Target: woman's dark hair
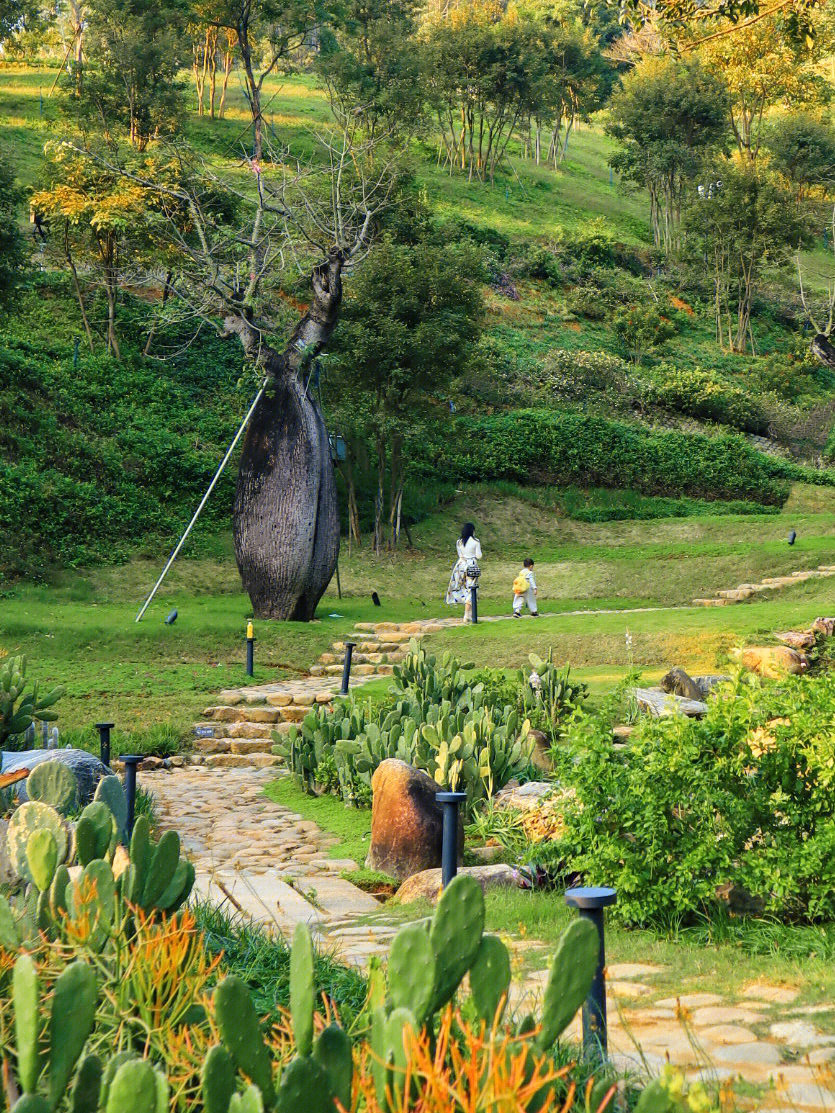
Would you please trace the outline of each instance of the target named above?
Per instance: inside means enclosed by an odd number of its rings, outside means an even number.
[[[467,522],[462,526],[461,535],[461,539],[462,543],[466,543],[468,539],[474,536],[475,532],[475,527],[473,523]]]

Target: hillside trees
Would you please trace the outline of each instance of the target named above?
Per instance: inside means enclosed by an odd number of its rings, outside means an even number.
[[[328,363],[339,371],[340,394],[348,393],[355,426],[359,417],[374,445],[377,469],[374,524],[374,548],[378,554],[383,548],[387,476],[389,481],[388,513],[390,546],[395,548],[399,540],[404,489],[404,439],[415,427],[434,392],[445,387],[467,368],[480,333],[484,314],[480,260],[471,246],[442,245],[432,237],[401,245],[388,238],[379,243],[351,280],[350,291]]]
[[[609,162],[626,180],[645,187],[649,192],[651,224],[654,242],[669,254],[679,248],[682,206],[687,189],[706,157],[722,143],[726,125],[728,97],[721,78],[709,71],[697,60],[679,61],[670,57],[647,59],[627,74],[611,101],[611,120],[606,130],[621,143],[621,148]]]
[[[835,186],[835,132],[830,122],[822,120],[817,114],[807,111],[784,114],[767,129],[765,142],[770,156],[770,166],[795,186],[797,202],[803,201],[814,191],[827,195]]]
[[[154,139],[175,133],[183,104],[183,88],[179,75],[188,58],[187,13],[185,0],[86,0],[84,24],[84,57],[74,61],[74,76],[65,107],[86,130],[101,130],[109,141],[126,135],[133,146],[141,151]]]
[[[774,174],[748,161],[740,162],[727,158],[715,161],[706,171],[703,189],[692,194],[686,215],[687,245],[691,258],[698,268],[707,267],[712,281],[717,341],[736,352],[744,352],[748,345],[755,351],[751,322],[752,301],[766,271],[785,265],[799,247],[809,245],[809,215],[797,205],[793,196]]]
[[[18,219],[23,197],[22,191],[16,184],[13,172],[7,161],[0,160],[0,306],[8,301],[9,297],[19,280],[25,260],[23,238],[19,230]]]

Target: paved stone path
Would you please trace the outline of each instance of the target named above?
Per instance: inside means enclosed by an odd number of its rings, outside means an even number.
[[[385,955],[396,929],[377,900],[340,875],[356,868],[354,861],[331,858],[328,850],[337,842],[314,823],[269,800],[262,792],[266,783],[283,774],[271,752],[273,730],[286,731],[316,703],[330,703],[338,689],[341,666],[326,655],[309,678],[226,690],[201,725],[206,736],[197,741],[198,762],[181,768],[142,773],[142,782],[157,798],[161,828],[176,828],[197,869],[196,894],[250,917],[289,938],[299,920],[309,925],[320,947],[361,968],[372,955]],[[689,1074],[720,1081],[737,1077],[772,1087],[761,1107],[779,1113],[791,1109],[811,1113],[835,1108],[835,1038],[816,1028],[813,1009],[791,1009],[796,990],[763,982],[746,987],[743,1003],[730,1002],[717,993],[697,993],[671,999],[653,981],[671,972],[646,964],[621,964],[608,969],[610,1051],[618,1065],[632,1071],[654,1073],[668,1060]],[[387,673],[404,654],[409,640],[461,623],[459,617],[411,623],[359,624],[352,639],[364,639],[352,686]],[[531,940],[508,939],[518,963],[542,956],[543,968],[528,975],[514,991],[512,1007],[529,1007],[540,994],[547,976],[545,947]],[[622,610],[581,610],[569,614],[634,613],[682,608],[647,607]],[[504,621],[511,616],[483,616],[482,622]],[[333,657],[344,651],[344,643],[335,643]],[[572,1034],[579,1039],[579,1017]]]

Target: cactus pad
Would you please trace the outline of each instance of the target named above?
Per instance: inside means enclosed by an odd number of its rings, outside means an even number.
[[[97,998],[96,978],[92,968],[79,959],[66,967],[56,980],[53,994],[49,1030],[49,1099],[54,1109],[64,1095],[66,1086],[91,1030],[95,1017]]]
[[[437,1010],[448,1002],[476,958],[483,934],[485,913],[483,893],[479,884],[473,877],[459,873],[446,888],[439,899],[430,927],[430,938],[435,956],[435,977],[433,1010]]]
[[[26,792],[29,800],[42,802],[54,808],[62,815],[66,815],[76,808],[78,797],[78,788],[75,776],[67,765],[59,761],[46,761],[36,765],[26,780]]]
[[[25,1093],[33,1093],[36,1087],[40,1072],[39,1035],[40,1025],[38,1011],[38,977],[34,962],[29,955],[23,954],[16,961],[13,972],[12,989],[15,1035],[18,1059],[18,1073],[21,1086]]]
[[[313,1028],[313,1016],[315,1001],[314,964],[313,946],[309,930],[304,923],[299,922],[296,926],[294,933],[290,959],[289,987],[290,991],[290,1009],[297,1054],[301,1056],[308,1056],[311,1052]]]
[[[332,1097],[337,1100],[345,1110],[350,1109],[351,1103],[353,1068],[351,1040],[342,1028],[334,1023],[323,1030],[314,1045],[313,1056],[327,1075],[329,1091]]]
[[[511,977],[510,958],[507,948],[498,937],[491,935],[484,935],[475,960],[469,971],[470,984],[475,1007],[479,1015],[489,1027],[493,1024],[502,999],[507,995]]]
[[[124,838],[127,820],[127,803],[123,787],[118,777],[114,775],[102,777],[97,786],[94,797],[94,802],[103,803],[109,808],[115,819],[120,838]]]
[[[105,1113],[125,1113],[128,1109],[133,1113],[166,1113],[168,1106],[168,1085],[165,1077],[146,1060],[136,1059],[122,1063],[116,1072],[110,1084]]]
[[[216,987],[214,994],[215,1015],[224,1044],[240,1070],[250,1078],[262,1092],[268,1105],[273,1104],[274,1094],[270,1057],[265,1046],[257,1016],[248,990],[244,982],[235,975],[229,975]]]
[[[201,1073],[202,1096],[205,1113],[228,1113],[232,1096],[236,1088],[236,1075],[233,1060],[223,1045],[214,1045],[206,1054]]]
[[[228,1109],[228,1113],[264,1113],[264,1106],[260,1091],[254,1086],[250,1086],[242,1093],[233,1095],[230,1101]]]
[[[16,951],[20,945],[20,936],[17,928],[11,906],[6,896],[0,893],[0,946],[8,951]]]
[[[309,1057],[301,1058],[297,1057],[291,1061],[282,1074],[276,1107],[277,1113],[298,1113],[302,1110],[306,1113],[333,1113],[334,1106],[325,1072],[316,1060]]]
[[[80,864],[85,865],[90,861],[105,857],[115,841],[116,835],[116,822],[108,806],[101,802],[95,801],[84,808],[76,828],[76,841]]]
[[[543,999],[543,1010],[541,1028],[537,1041],[541,1048],[547,1049],[559,1038],[587,997],[593,980],[598,960],[599,942],[596,928],[589,920],[577,919],[570,923],[560,938],[553,960]]]
[[[67,832],[57,812],[46,804],[36,801],[30,801],[20,805],[11,816],[7,831],[7,842],[11,861],[19,876],[28,881],[34,880],[29,869],[26,853],[29,836],[37,830],[48,829],[54,836],[57,849],[57,861],[63,861],[66,856],[68,844]]]
[[[102,1079],[102,1064],[96,1055],[88,1055],[82,1060],[77,1073],[72,1093],[71,1107],[72,1113],[97,1113]]]
[[[58,849],[55,837],[49,829],[42,828],[31,833],[26,843],[26,859],[29,872],[37,888],[41,893],[48,890],[53,880],[57,864]]]
[[[393,941],[388,962],[389,996],[394,1006],[410,1008],[420,1024],[426,1019],[433,1002],[435,973],[435,958],[430,938],[423,925],[414,923],[400,929]]]

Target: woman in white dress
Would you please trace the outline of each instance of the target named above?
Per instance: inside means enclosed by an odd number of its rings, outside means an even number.
[[[445,599],[446,605],[457,605],[464,604],[464,620],[466,624],[472,621],[471,604],[471,587],[477,586],[480,573],[478,562],[482,557],[482,549],[479,541],[475,536],[475,526],[468,522],[462,528],[461,536],[456,543],[458,558],[453,567]]]

